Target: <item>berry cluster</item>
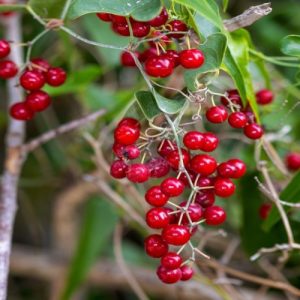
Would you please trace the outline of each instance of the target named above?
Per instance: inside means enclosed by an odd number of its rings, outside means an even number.
[[[179,51],[173,50],[176,48],[174,41],[180,41],[186,36],[187,40],[188,26],[180,20],[170,20],[167,10],[163,8],[159,15],[147,22],[143,22],[137,21],[131,17],[127,18],[123,16],[109,14],[107,13],[98,13],[97,15],[102,21],[111,22],[113,31],[122,36],[130,36],[130,28],[134,37],[141,38],[148,37],[148,42],[145,42],[144,48],[139,51],[135,51],[134,54],[139,61],[144,64],[145,71],[149,76],[162,78],[170,76],[175,68],[180,65],[187,69],[199,68],[204,62],[204,55],[199,49],[190,49],[188,42],[187,49],[184,49],[184,45],[180,44],[181,50]],[[134,67],[136,63],[131,53],[124,51],[121,55],[121,62],[123,66]]]
[[[0,41],[0,79],[8,79],[12,78],[17,75],[18,71],[18,68],[16,64],[8,58],[9,55],[11,51],[11,48],[9,42],[3,39],[1,40]]]
[[[160,178],[165,177],[160,184],[156,184],[148,189],[145,195],[146,202],[152,207],[146,214],[146,222],[149,227],[156,230],[160,230],[160,234],[152,234],[145,239],[145,249],[148,255],[155,258],[161,258],[161,264],[157,270],[157,274],[161,281],[168,283],[174,283],[180,280],[187,280],[192,277],[193,271],[188,263],[193,260],[195,249],[191,243],[191,239],[200,224],[205,223],[211,226],[221,225],[226,220],[226,213],[222,207],[214,205],[215,197],[227,198],[235,193],[235,185],[232,180],[242,177],[246,171],[246,165],[240,159],[232,159],[218,164],[215,158],[207,153],[213,151],[218,147],[219,141],[217,136],[210,132],[188,131],[183,134],[179,144],[174,142],[175,136],[150,138],[141,132],[141,125],[137,120],[130,118],[123,118],[117,126],[114,132],[115,142],[113,146],[113,151],[117,159],[112,163],[110,172],[113,177],[118,179],[125,178],[135,183],[142,183],[147,181],[151,178]],[[207,111],[208,120],[218,123],[227,120],[227,111],[215,106]],[[184,262],[180,254],[185,246],[189,246],[192,250],[192,256]],[[141,158],[141,149],[145,153],[140,162],[130,162]],[[149,154],[149,159],[144,163],[145,155]],[[182,247],[176,252],[173,248],[178,246]]]
[[[50,97],[47,93],[42,90],[43,87],[46,83],[51,86],[56,87],[62,85],[65,81],[67,76],[65,71],[61,68],[57,67],[52,67],[45,59],[36,58],[32,59],[28,66],[21,75],[19,80],[20,84],[27,94],[25,100],[26,101],[18,102],[11,106],[10,110],[10,114],[14,119],[22,121],[26,121],[31,120],[34,116],[36,112],[41,112],[48,108],[51,103]]]

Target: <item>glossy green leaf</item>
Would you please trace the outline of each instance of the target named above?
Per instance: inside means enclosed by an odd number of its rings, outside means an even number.
[[[88,0],[90,1],[82,0],[74,0],[70,8],[69,12],[68,17],[72,19],[77,18],[83,15],[91,13],[104,12],[126,16],[132,15],[140,20],[148,20],[152,18],[159,13],[161,6],[160,0],[113,0]]]
[[[167,98],[161,95],[155,91],[153,91],[154,98],[156,99],[156,102],[160,110],[165,113],[170,114],[175,114],[179,112],[183,107],[186,102],[186,99],[181,95],[180,94],[178,95],[172,99]]]
[[[67,1],[68,0],[30,0],[27,4],[33,9],[35,13],[42,17],[47,18],[60,18],[62,12]]]
[[[136,93],[136,98],[139,105],[145,116],[148,120],[154,120],[152,119],[161,113],[161,112],[152,93],[147,91],[140,91]]]
[[[222,63],[226,48],[227,40],[225,35],[221,33],[216,33],[209,36],[205,42],[205,43],[200,45],[198,49],[202,50],[205,56],[205,62],[200,68],[193,70],[186,71],[184,75],[186,84],[189,90],[194,90],[197,88],[195,84],[196,80],[202,81],[203,77],[209,74],[218,72],[219,69]]]
[[[297,203],[300,202],[300,172],[298,172],[292,179],[286,187],[280,194],[279,196],[282,201],[293,203]],[[269,231],[279,220],[280,222],[280,216],[276,207],[273,207],[268,217],[265,221],[263,225],[263,229],[267,231]],[[288,212],[293,208],[286,206],[284,207],[287,213]]]
[[[300,56],[300,35],[291,35],[287,36],[281,40],[281,50],[284,54],[292,56]]]
[[[81,283],[100,253],[108,246],[110,237],[118,220],[116,213],[112,205],[108,202],[99,197],[93,197],[87,204],[85,214],[77,248],[75,254],[71,263],[68,277],[63,295],[61,299],[63,300],[72,299],[72,295],[76,289]]]

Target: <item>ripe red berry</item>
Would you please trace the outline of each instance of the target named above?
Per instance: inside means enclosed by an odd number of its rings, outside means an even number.
[[[34,70],[30,71],[25,71],[20,78],[20,83],[23,88],[30,91],[39,90],[44,86],[45,82],[45,78],[43,74]]]
[[[139,129],[141,129],[141,125],[138,120],[137,120],[133,118],[127,117],[120,120],[120,121],[117,125],[117,127],[126,126],[127,126],[141,130]]]
[[[111,19],[111,14],[107,13],[98,13],[96,14],[99,19],[105,22],[109,22],[113,21]]]
[[[171,75],[173,71],[173,64],[171,60],[167,57],[163,56],[156,56],[154,57],[149,57],[146,61],[144,66],[145,70],[145,71],[149,76],[162,78],[167,77]]]
[[[139,148],[135,145],[128,145],[124,147],[123,152],[123,157],[124,157],[130,160],[133,160],[139,157],[140,156],[140,152]]]
[[[18,102],[13,105],[12,105],[10,109],[10,113],[11,117],[17,120],[23,121],[27,121],[31,120],[34,116],[34,113],[28,106],[25,102]]]
[[[178,282],[181,278],[181,271],[179,268],[170,270],[171,269],[166,269],[165,267],[161,266],[159,266],[156,273],[157,273],[157,275],[161,281],[167,284],[172,284]]]
[[[121,58],[120,56],[121,62],[121,63],[123,66],[130,67],[135,67],[136,65],[135,61],[131,54],[129,52],[125,52],[125,51],[121,53]],[[139,52],[137,51],[135,51],[134,54],[135,55],[138,60],[139,58]]]
[[[161,258],[161,265],[167,269],[171,270],[176,269],[180,267],[182,263],[182,258],[177,253],[173,252],[169,252]]]
[[[172,150],[166,157],[166,159],[170,165],[174,170],[177,170],[179,168],[180,164],[180,155],[178,150]],[[189,162],[190,158],[189,152],[186,150],[182,148],[181,147],[181,151],[183,163],[184,166],[187,166]]]
[[[211,152],[215,150],[218,147],[219,141],[218,137],[214,134],[209,132],[205,132],[204,134],[203,132],[203,142],[201,146],[200,150],[207,152]]]
[[[211,206],[206,209],[205,212],[204,216],[206,221],[206,224],[211,225],[219,225],[223,223],[226,219],[226,213],[222,207],[216,206]]]
[[[150,31],[150,25],[148,23],[135,21],[131,21],[132,31],[134,36],[140,38],[144,37],[148,35]]]
[[[177,246],[183,245],[187,243],[190,239],[191,236],[189,230],[186,226],[182,225],[172,224],[170,224],[164,228],[162,234],[163,239],[169,244]]]
[[[264,132],[261,126],[255,123],[251,123],[253,124],[249,124],[244,127],[244,133],[248,138],[253,139],[260,139],[262,136]]]
[[[183,138],[183,142],[186,147],[191,150],[197,150],[201,149],[204,139],[203,133],[196,131],[190,131],[185,134]]]
[[[232,178],[234,175],[236,171],[236,169],[234,165],[227,162],[220,163],[217,169],[218,173],[221,177],[228,178]]]
[[[18,72],[18,68],[14,62],[9,60],[3,60],[5,61],[0,61],[0,78],[3,79],[8,79],[14,77]]]
[[[177,145],[171,141],[167,139],[165,139],[161,141],[157,148],[157,150],[158,154],[162,156],[162,157],[166,157],[169,153],[176,149],[177,149]]]
[[[229,115],[228,122],[229,123],[231,127],[236,128],[242,128],[246,126],[247,122],[247,116],[242,112],[234,112]]]
[[[238,90],[234,89],[233,90],[229,90],[226,92],[229,99],[231,103],[237,105],[242,106],[242,101],[240,96]],[[221,97],[221,100],[222,104],[226,106],[226,107],[230,107],[230,103],[229,102],[225,97]]]
[[[287,167],[292,171],[296,171],[300,169],[300,153],[292,152],[288,154],[287,155],[285,159]]]
[[[190,186],[190,183],[188,178],[186,174],[187,173],[182,172],[179,176],[178,179],[183,182],[184,185],[188,187]],[[188,172],[191,180],[193,182],[195,179],[197,175],[193,172],[189,170]]]
[[[112,30],[116,33],[122,36],[130,36],[130,33],[129,26],[126,22],[122,23],[113,22],[112,25]]]
[[[202,207],[197,203],[191,203],[188,207],[186,212],[184,213],[183,218],[182,220],[183,224],[189,224],[191,220],[193,222],[198,222],[201,218],[203,213],[202,212]],[[187,201],[185,201],[181,203],[180,204],[181,207],[185,207],[187,205]],[[180,217],[180,212],[179,215]],[[188,216],[189,214],[189,218]]]
[[[56,87],[62,85],[66,81],[67,75],[65,71],[61,68],[55,67],[57,68],[50,68],[47,73],[46,76],[46,80],[49,85]]]
[[[110,172],[111,176],[117,179],[125,178],[126,177],[126,173],[128,169],[128,166],[124,161],[120,160],[115,160],[112,164],[110,170]]]
[[[213,187],[215,178],[209,177],[201,177],[196,179],[198,180],[194,182],[197,187]]]
[[[190,267],[186,265],[185,265],[181,267],[180,266],[181,273],[182,271],[181,281],[187,281],[191,279],[194,273],[193,269]]]
[[[261,105],[265,105],[270,104],[273,100],[273,95],[272,91],[271,91],[267,89],[263,89],[256,93],[256,97],[257,103]]]
[[[184,190],[184,185],[180,180],[176,178],[171,177],[166,179],[161,183],[161,188],[163,192],[164,193],[170,197],[176,197],[182,194]]]
[[[27,96],[25,100],[26,103],[31,110],[35,112],[39,112],[43,111],[48,108],[48,107],[51,103],[51,99],[47,93],[43,91],[34,91],[27,95]]]
[[[150,48],[149,48],[144,51],[140,54],[139,58],[141,62],[145,62],[148,58],[158,56],[158,53],[156,48],[152,47]]]
[[[270,203],[265,203],[261,205],[259,209],[259,215],[262,220],[268,219],[266,218],[268,217],[270,213],[272,208],[272,204]]]
[[[225,197],[230,197],[235,191],[235,186],[233,182],[230,179],[226,178],[217,178],[215,181],[214,188],[215,194],[220,197],[227,198]]]
[[[124,16],[117,15],[113,14],[110,15],[110,19],[112,22],[119,23],[126,23],[127,21],[126,17]]]
[[[142,183],[148,180],[150,175],[149,169],[148,169],[146,165],[138,163],[136,164],[132,164],[132,165],[128,167],[126,174],[127,179],[135,183]]]
[[[213,191],[204,190],[202,191],[197,193],[195,200],[197,203],[201,205],[201,207],[205,208],[209,207],[213,205],[215,201],[215,195]]]
[[[134,127],[130,125],[123,125],[117,127],[114,132],[114,137],[116,142],[123,145],[130,145],[135,143],[138,139],[140,135],[140,130],[136,127]]]
[[[153,178],[160,178],[165,176],[169,173],[170,169],[170,166],[168,162],[164,158],[160,157],[154,157],[150,159],[146,164],[150,172],[150,176]]]
[[[168,245],[163,239],[161,235],[156,234],[152,234],[145,239],[144,244],[145,250],[146,252],[150,257],[159,258],[165,255],[168,251]]]
[[[187,49],[189,50],[185,50],[181,51],[179,55],[180,63],[184,68],[189,69],[193,69],[201,67],[203,64],[205,59],[204,55],[202,51],[197,49]]]
[[[149,227],[155,229],[160,229],[166,227],[169,223],[170,219],[168,213],[165,209],[160,207],[156,207],[149,210],[146,215],[146,222]]]
[[[168,18],[168,14],[166,9],[164,8],[163,8],[159,15],[149,21],[148,22],[150,26],[155,27],[159,27],[163,25],[167,22]]]
[[[215,159],[213,157],[203,154],[205,155],[197,155],[193,157],[190,163],[191,169],[195,172],[202,175],[206,175],[206,176],[211,174],[214,173],[217,167],[217,163]]]
[[[235,178],[239,178],[243,176],[246,172],[246,167],[245,163],[241,160],[237,159],[232,159],[227,162],[235,167],[235,173],[230,177]]]
[[[160,186],[153,186],[146,192],[145,197],[146,201],[151,205],[156,207],[160,207],[164,206],[167,202],[169,198],[169,196],[168,196],[162,191]]]
[[[179,20],[174,20],[168,23],[171,29],[169,30],[172,32],[187,32],[188,28],[187,25],[183,22]],[[182,33],[172,33],[174,34],[170,34],[167,36],[177,39],[181,38],[186,34]]]
[[[0,40],[0,59],[4,58],[9,55],[11,50],[10,47],[9,43],[5,40]]]
[[[51,66],[50,65],[46,60],[39,58],[33,58],[32,60],[31,58],[30,70],[32,70],[45,74],[47,73]]]
[[[208,109],[206,113],[206,116],[207,120],[213,123],[222,123],[226,121],[228,116],[228,115],[227,111],[225,107],[221,105],[217,106],[214,106]]]

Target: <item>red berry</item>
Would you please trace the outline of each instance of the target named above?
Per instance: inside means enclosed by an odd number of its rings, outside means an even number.
[[[165,139],[161,141],[157,148],[157,150],[158,154],[162,156],[162,157],[166,157],[172,151],[177,149],[177,145],[171,141],[167,139]]]
[[[214,173],[217,167],[217,163],[215,159],[213,157],[203,154],[205,155],[197,155],[193,157],[190,163],[191,169],[195,172],[202,175],[206,175],[206,176],[211,174]]]
[[[127,21],[126,17],[118,15],[111,14],[110,16],[110,20],[115,23],[127,23]]]
[[[123,152],[123,156],[128,159],[131,160],[133,160],[139,157],[140,156],[140,152],[139,148],[135,145],[128,145],[124,147]]]
[[[221,177],[228,178],[233,178],[234,175],[237,170],[235,166],[234,165],[227,162],[220,163],[217,169],[218,173]]]
[[[31,110],[35,112],[39,112],[43,111],[48,108],[48,107],[51,103],[51,100],[49,96],[46,92],[40,91],[34,91],[27,95],[26,100],[25,98],[26,103]]]
[[[111,14],[107,13],[98,13],[96,14],[99,19],[105,22],[109,22],[113,21],[111,19]]]
[[[120,160],[117,160],[113,162],[110,169],[110,173],[112,177],[119,179],[124,178],[126,177],[126,173],[128,169],[128,167],[126,163],[124,161]]]
[[[235,186],[233,182],[230,179],[226,178],[217,178],[214,185],[214,190],[216,195],[220,197],[225,197],[223,198],[230,197],[235,191]]]
[[[128,125],[123,125],[117,127],[114,132],[114,137],[116,142],[123,145],[130,145],[135,143],[138,139],[140,135],[140,131],[138,128]]]
[[[162,236],[165,241],[169,244],[177,246],[183,245],[187,243],[190,239],[191,236],[188,228],[185,226],[184,225],[170,224],[163,229]]]
[[[150,26],[149,24],[144,22],[132,21],[131,23],[133,34],[136,37],[140,38],[144,37],[148,35],[150,31]]]
[[[187,177],[186,173],[182,172],[179,176],[178,179],[183,182],[184,185],[186,186],[190,186],[190,183],[188,178]],[[188,171],[190,178],[192,182],[195,180],[196,176],[194,172],[190,171]]]
[[[197,49],[187,49],[189,50],[185,50],[181,51],[179,55],[180,63],[184,68],[188,69],[192,69],[201,67],[203,64],[205,59],[204,55],[202,51]]]
[[[203,142],[200,149],[203,151],[207,152],[211,152],[215,150],[218,147],[219,141],[218,137],[214,134],[209,132],[205,132],[204,134],[203,132]]]
[[[18,72],[18,68],[14,62],[9,60],[3,60],[5,61],[0,61],[0,78],[3,79],[8,79],[14,77]]]
[[[157,270],[157,275],[161,281],[167,284],[172,284],[178,282],[181,278],[181,271],[179,268],[170,270],[171,269],[166,269],[165,267],[161,266],[159,266]]]
[[[160,229],[166,227],[169,223],[170,219],[168,213],[165,209],[160,207],[156,207],[149,210],[146,215],[146,222],[149,227],[155,229]]]
[[[132,165],[128,167],[126,174],[127,179],[135,183],[142,183],[148,180],[150,175],[149,169],[148,169],[146,165],[138,163],[136,164],[132,164]]]
[[[263,89],[256,93],[256,97],[257,103],[261,105],[265,105],[270,104],[273,100],[273,95],[272,91],[271,91],[267,89]]]
[[[23,88],[30,91],[39,90],[44,86],[45,82],[45,78],[43,74],[34,70],[30,71],[25,71],[20,78],[20,83]]]
[[[25,102],[18,102],[13,105],[12,105],[10,109],[10,113],[11,117],[17,120],[23,121],[27,121],[31,120],[34,116],[34,113],[30,108]]]
[[[146,192],[145,196],[146,202],[153,206],[158,207],[164,206],[167,202],[169,198],[166,194],[162,191],[160,186],[153,186]]]
[[[176,197],[182,194],[184,190],[184,185],[180,180],[176,178],[171,177],[166,179],[161,183],[161,188],[163,192],[164,193],[169,196],[172,197]]]
[[[136,128],[140,130],[141,128],[141,126],[138,120],[134,119],[135,118],[125,117],[127,118],[123,118],[117,125],[117,127],[126,126],[133,127],[131,128]]]
[[[181,267],[180,266],[181,273],[182,271],[181,281],[187,281],[191,279],[194,273],[193,269],[190,267],[186,265],[185,265]]]
[[[167,77],[171,75],[173,71],[173,64],[171,60],[167,57],[163,56],[157,56],[155,57],[150,57],[146,60],[144,68],[145,68],[145,72],[150,76],[154,77],[158,77],[162,78]]]
[[[113,152],[117,157],[122,158],[124,157],[124,150],[126,146],[118,143],[116,142],[115,141],[112,148]]]
[[[199,187],[212,187],[214,184],[214,178],[208,177],[201,177],[196,179],[198,180],[196,182],[195,180],[195,185]]]
[[[136,65],[135,61],[131,54],[129,52],[125,52],[125,51],[121,53],[121,64],[124,66],[131,67],[135,67]],[[139,52],[135,51],[134,54],[135,55],[138,60],[139,58]]]
[[[161,235],[156,234],[152,234],[145,239],[144,244],[145,250],[146,252],[150,257],[159,258],[165,255],[168,251],[168,245],[163,239]]]
[[[173,66],[176,67],[180,64],[179,55],[177,51],[173,50],[168,50],[164,53],[164,57],[166,57],[172,61],[173,62]]]
[[[268,217],[270,213],[272,208],[272,204],[268,203],[265,203],[261,205],[259,209],[259,214],[260,218],[264,220]]]
[[[180,164],[180,155],[178,150],[172,150],[166,157],[166,159],[170,165],[174,170],[177,170],[179,168]],[[189,152],[186,150],[182,148],[181,149],[182,158],[183,162],[183,165],[186,166],[188,165],[190,159]]]
[[[300,153],[292,152],[288,154],[285,159],[287,167],[292,171],[296,171],[300,169]]]
[[[153,57],[154,57],[158,56],[157,49],[152,47],[148,49],[147,49],[140,54],[139,58],[141,62],[145,62],[148,58]]]
[[[11,50],[10,47],[9,43],[5,40],[0,40],[0,59],[4,58],[9,55]]]
[[[222,123],[226,121],[228,116],[228,115],[227,111],[225,107],[221,105],[217,106],[214,106],[208,109],[206,113],[206,116],[207,120],[213,123]]]
[[[204,190],[202,191],[197,193],[195,200],[198,204],[199,204],[204,208],[205,208],[209,207],[213,205],[215,201],[215,196],[213,191]]]
[[[237,159],[232,159],[228,161],[228,163],[234,166],[236,170],[234,174],[230,177],[235,178],[239,178],[243,176],[246,172],[246,167],[245,163],[241,160]]]
[[[231,127],[236,128],[242,128],[246,126],[247,122],[247,116],[242,112],[234,112],[229,115],[228,122],[229,123]]]
[[[153,178],[160,178],[165,176],[169,173],[170,169],[170,165],[168,163],[164,158],[160,157],[153,157],[155,158],[151,158],[146,164],[150,172],[150,176]]]
[[[179,20],[174,20],[170,22],[169,21],[170,29],[171,27],[170,31],[175,32],[186,32],[188,29],[187,25],[183,22]],[[182,33],[172,33],[174,34],[169,34],[168,36],[173,38],[178,39],[184,36],[186,34]]]
[[[238,90],[234,89],[235,90],[228,90],[227,93],[227,97],[228,97],[232,104],[236,104],[237,105],[242,106],[242,101],[240,96]],[[221,103],[227,107],[231,106],[230,105],[229,102],[225,97],[221,97]]]
[[[251,123],[253,124],[249,124],[244,127],[244,133],[248,138],[253,139],[260,139],[262,136],[264,132],[261,126],[255,123]]]
[[[187,210],[188,211],[184,213],[183,218],[182,220],[183,224],[189,224],[191,219],[192,222],[198,222],[201,218],[203,213],[202,212],[202,207],[197,203],[192,203],[188,206]],[[187,203],[187,201],[183,201],[185,202],[180,203],[181,208],[182,207],[186,207]],[[180,217],[180,212],[179,215]],[[189,218],[188,216],[189,214]]]
[[[31,58],[30,70],[33,70],[42,73],[47,73],[51,66],[50,65],[46,60],[39,58],[33,58],[32,60]]]
[[[116,33],[122,36],[130,36],[130,33],[129,26],[126,22],[122,23],[113,22],[112,25],[112,30]]]
[[[212,206],[210,207],[206,208],[204,216],[206,220],[206,224],[211,225],[219,225],[223,223],[226,219],[226,213],[222,207],[216,206]]]
[[[196,131],[191,131],[189,132],[188,132],[184,135],[183,142],[186,147],[191,150],[197,150],[201,149],[204,139],[203,133]]]
[[[161,265],[165,268],[171,270],[176,269],[180,267],[182,263],[182,258],[177,253],[173,252],[168,252],[166,255],[161,258]]]
[[[49,85],[56,87],[62,85],[66,81],[67,75],[65,71],[61,68],[50,68],[47,73],[46,76],[46,80]]]
[[[153,27],[159,27],[163,25],[167,22],[168,18],[168,14],[166,9],[164,8],[163,8],[159,15],[149,21],[148,22],[149,25]]]

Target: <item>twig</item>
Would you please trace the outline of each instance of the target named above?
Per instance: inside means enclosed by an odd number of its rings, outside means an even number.
[[[25,127],[24,122],[17,121],[9,117],[9,123],[6,138],[6,153],[4,169],[0,187],[0,271],[0,300],[5,300],[7,292],[7,283],[8,277],[12,235],[15,216],[17,208],[17,189],[22,162],[22,157],[20,149],[24,139],[25,133]],[[15,13],[4,21],[6,39],[17,43],[21,43],[21,19],[19,14]],[[21,100],[23,96],[21,88],[16,85],[17,81],[17,78],[8,81],[8,93],[9,99],[8,103],[9,107],[15,103]],[[21,66],[23,62],[22,48],[14,46],[12,49],[10,57],[17,65]]]
[[[121,224],[119,222],[116,227],[114,233],[114,251],[116,259],[117,262],[121,270],[125,276],[127,281],[129,285],[140,300],[149,300],[149,299],[135,278],[129,269],[124,260],[122,252],[122,234],[123,228]]]

